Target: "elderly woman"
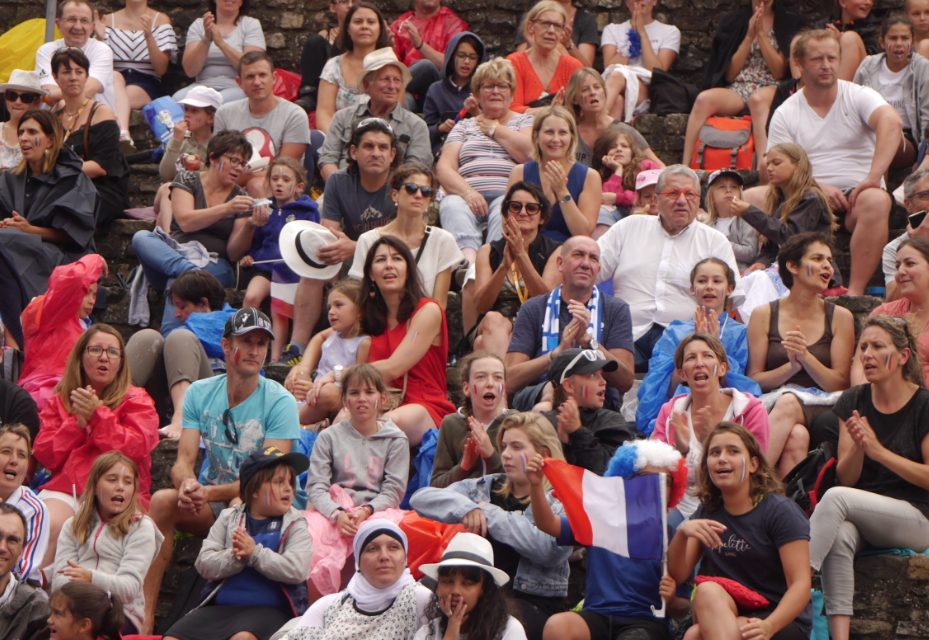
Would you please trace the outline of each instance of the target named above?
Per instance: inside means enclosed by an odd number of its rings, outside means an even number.
[[[144,390],[132,386],[121,333],[111,326],[101,323],[92,325],[76,342],[71,352],[56,394],[40,411],[41,428],[35,444],[34,454],[36,459],[52,473],[51,479],[41,487],[39,497],[49,509],[51,538],[46,557],[46,566],[53,560],[60,529],[65,520],[75,514],[78,508],[74,488],[86,485],[93,463],[99,455],[116,449],[136,462],[140,472],[139,498],[143,508],[147,508],[150,497],[151,473],[151,452],[158,443],[158,416],[151,398]]]
[[[244,98],[245,94],[236,82],[238,64],[241,56],[250,51],[262,51],[266,49],[265,39],[260,21],[247,15],[249,0],[224,0],[218,4],[215,0],[208,0],[208,11],[192,23],[188,29],[182,62],[184,72],[187,76],[195,78],[195,83],[184,88],[174,94],[174,100],[181,100],[195,86],[204,85],[219,91],[225,103]]]
[[[342,53],[329,59],[321,71],[318,90],[316,113],[316,128],[327,134],[334,114],[337,110],[357,104],[368,99],[362,87],[363,74],[363,62],[366,55],[378,49],[390,46],[390,32],[389,27],[381,11],[375,6],[365,1],[352,5],[345,17],[344,28],[340,36],[339,43]]]
[[[62,92],[64,106],[56,112],[64,130],[64,143],[83,159],[83,171],[93,182],[99,197],[96,221],[97,228],[105,227],[111,220],[122,216],[124,211],[128,207],[129,167],[118,145],[119,129],[113,113],[105,104],[85,98],[85,86],[89,76],[90,62],[80,49],[70,47],[61,49],[51,57],[52,74]]]
[[[70,150],[62,146],[63,133],[58,120],[47,110],[29,110],[20,117],[18,129],[22,160],[13,170],[0,173],[0,289],[0,318],[18,345],[24,344],[19,316],[30,299],[46,290],[52,270],[58,265],[73,262],[92,247],[97,194],[92,183],[82,172],[81,160]]]
[[[513,65],[516,77],[513,99],[513,110],[519,112],[551,104],[557,94],[563,90],[572,74],[585,65],[567,52],[562,44],[568,19],[564,6],[553,0],[543,0],[532,7],[527,14],[524,26],[524,35],[529,46],[526,50],[512,53],[507,58]]]
[[[426,623],[426,610],[432,599],[432,591],[415,582],[407,566],[408,541],[405,533],[395,524],[384,518],[367,519],[358,529],[353,544],[356,571],[344,591],[328,595],[316,600],[294,627],[287,632],[283,640],[311,640],[315,639],[344,640],[362,637],[377,638],[381,640],[409,640],[418,628]]]
[[[444,310],[435,301],[424,296],[416,269],[415,259],[407,246],[395,236],[384,235],[372,244],[365,260],[362,281],[363,301],[362,330],[371,337],[369,342],[360,344],[357,361],[371,363],[378,369],[391,386],[401,390],[401,406],[387,414],[406,434],[412,446],[418,445],[426,431],[437,427],[445,416],[456,411],[446,394],[446,365],[448,353],[448,334]]]
[[[549,202],[555,203],[541,232],[560,243],[575,235],[591,235],[596,225],[602,192],[602,179],[596,171],[576,161],[575,153],[578,137],[576,125],[569,110],[560,106],[549,106],[536,113],[532,129],[533,159],[515,168],[510,176],[508,186],[523,180],[541,186]]]
[[[516,81],[512,65],[502,58],[495,58],[478,66],[471,81],[472,93],[477,99],[481,112],[478,116],[459,121],[449,134],[436,167],[437,178],[445,194],[439,209],[442,227],[452,233],[466,258],[473,263],[482,241],[482,227],[487,226],[488,237],[501,238],[499,215],[488,219],[491,202],[503,196],[509,176],[517,165],[529,159],[532,147],[529,131],[533,118],[510,110]]]
[[[23,160],[19,145],[18,124],[23,114],[30,109],[40,107],[43,96],[48,94],[40,85],[36,72],[14,69],[10,75],[8,82],[0,85],[9,119],[4,122],[0,123],[0,171],[6,171],[14,168]]]
[[[269,213],[265,207],[255,207],[255,201],[237,184],[252,153],[251,143],[239,132],[228,130],[214,135],[208,144],[205,168],[199,172],[183,172],[171,186],[173,217],[170,237],[161,232],[140,231],[133,235],[132,244],[149,284],[159,290],[165,290],[169,281],[190,270],[201,268],[212,274],[225,286],[232,286],[236,277],[232,265],[249,250],[255,227],[267,223]],[[180,324],[172,299],[167,296],[160,330],[165,336]],[[193,252],[181,253],[180,243]]]

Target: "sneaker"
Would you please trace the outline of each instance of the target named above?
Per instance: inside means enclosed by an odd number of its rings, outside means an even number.
[[[298,347],[292,344],[287,344],[282,353],[280,358],[276,364],[284,365],[290,367],[297,365],[302,361],[303,354]]]

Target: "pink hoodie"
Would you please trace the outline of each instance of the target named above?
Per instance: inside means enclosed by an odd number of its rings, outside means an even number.
[[[721,390],[733,397],[733,417],[732,421],[743,426],[756,437],[763,453],[767,451],[768,435],[769,430],[768,415],[759,399],[733,388],[728,388]],[[672,411],[685,412],[689,406],[690,394],[682,394],[672,398],[661,407],[651,439],[656,439],[674,445],[674,429],[668,427]]]

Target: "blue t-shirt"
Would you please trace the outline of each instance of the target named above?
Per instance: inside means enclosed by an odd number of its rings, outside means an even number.
[[[183,410],[183,427],[199,430],[205,450],[205,462],[199,477],[200,484],[219,485],[238,481],[240,465],[252,452],[262,449],[266,440],[292,440],[294,448],[301,436],[295,398],[278,383],[262,377],[253,393],[243,402],[231,409],[228,424],[224,424],[223,416],[229,406],[225,373],[192,383],[185,396]],[[227,430],[236,434],[238,442],[234,443],[227,435]]]
[[[652,614],[651,607],[660,608],[662,604],[659,594],[659,585],[662,573],[661,561],[630,559],[598,547],[591,546],[587,548],[587,571],[584,610],[620,618],[642,618],[661,621]],[[559,545],[566,546],[575,544],[572,529],[566,517],[561,517],[561,533],[557,539]]]
[[[726,529],[721,535],[723,545],[717,549],[704,548],[698,575],[719,576],[731,579],[763,595],[771,602],[771,610],[777,606],[787,589],[787,584],[780,556],[780,547],[793,541],[810,539],[809,522],[796,503],[779,494],[768,494],[755,508],[744,514],[736,516],[729,514],[723,507],[712,513],[705,512],[702,506],[694,515],[693,519],[704,518],[715,520],[725,525]],[[812,622],[812,610],[809,604],[796,620],[802,629],[809,630]]]
[[[216,605],[226,605],[256,607],[273,607],[291,613],[291,608],[279,582],[269,579],[252,567],[246,566],[242,571],[225,579],[213,602]],[[275,551],[279,550],[282,533],[283,516],[260,519],[252,518],[246,510],[245,524],[246,530],[256,544]]]

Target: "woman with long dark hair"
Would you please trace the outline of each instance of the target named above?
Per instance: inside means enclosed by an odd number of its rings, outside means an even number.
[[[365,260],[362,283],[363,311],[363,332],[372,338],[359,348],[358,360],[373,363],[392,387],[400,389],[400,405],[388,415],[406,434],[413,446],[417,445],[428,430],[438,426],[444,416],[455,411],[447,396],[446,383],[446,364],[448,353],[448,334],[444,310],[435,301],[424,296],[413,256],[408,247],[394,236],[386,235],[373,242]]]

